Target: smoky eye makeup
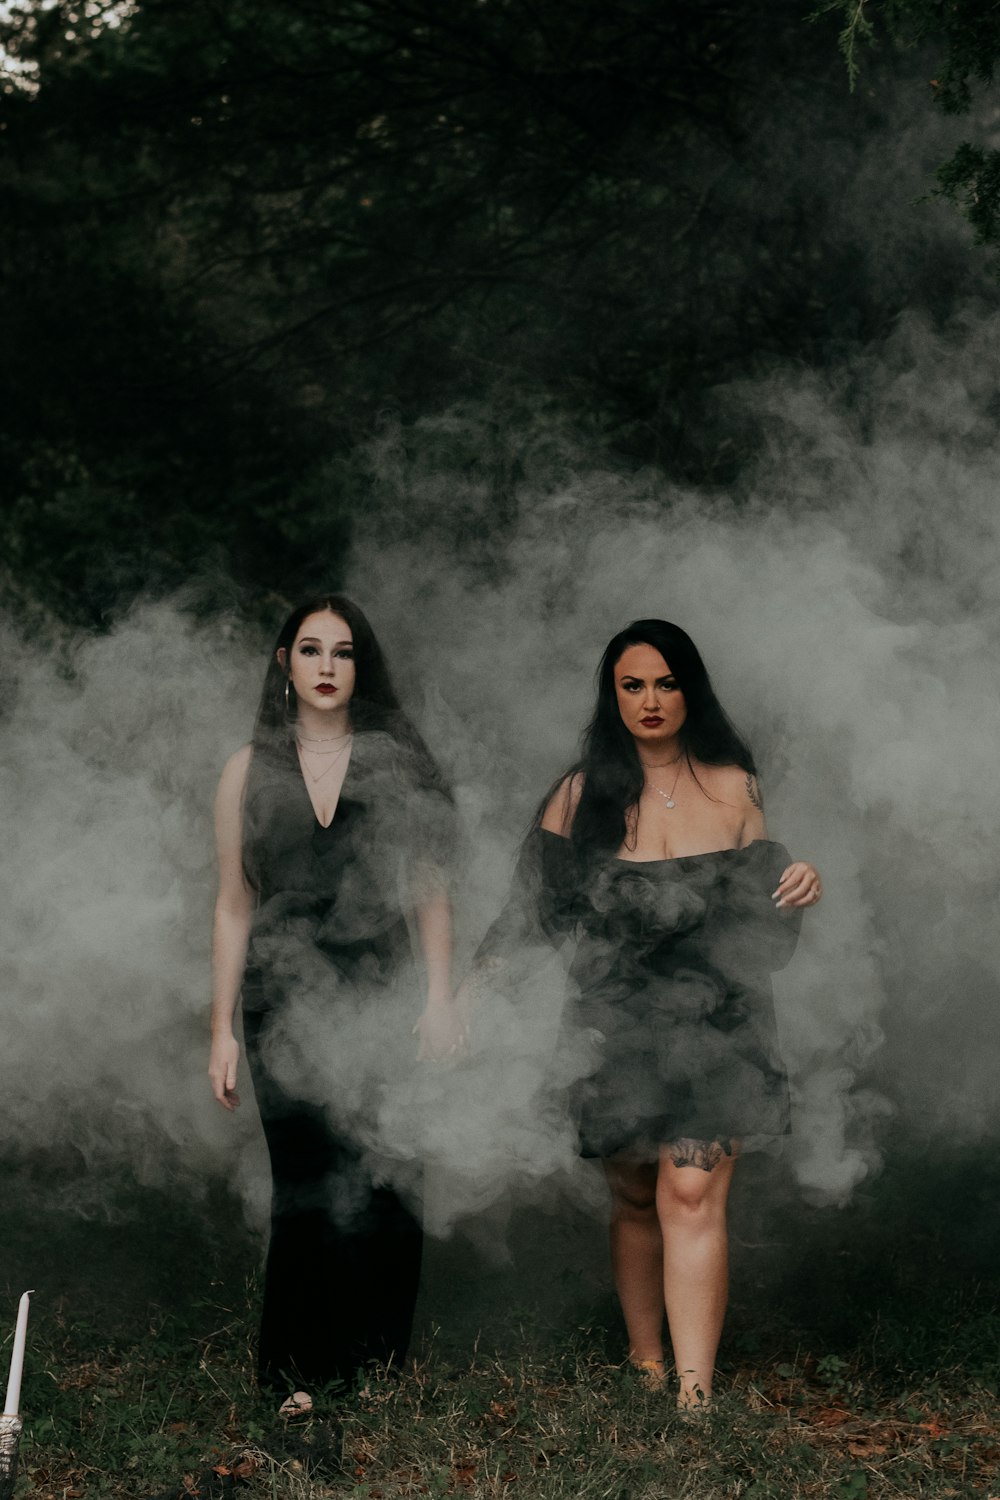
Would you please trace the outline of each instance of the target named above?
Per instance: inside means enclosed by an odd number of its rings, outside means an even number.
[[[299,655],[319,655],[322,649],[320,643],[310,640],[306,640],[298,643],[295,649]],[[354,659],[354,649],[352,644],[344,644],[333,649],[334,656],[349,659]]]

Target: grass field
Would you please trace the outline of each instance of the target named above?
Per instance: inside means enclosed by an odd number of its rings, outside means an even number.
[[[992,1154],[952,1158],[909,1155],[840,1210],[803,1207],[776,1167],[743,1162],[733,1205],[733,1303],[724,1341],[720,1397],[713,1418],[693,1428],[680,1423],[666,1397],[646,1392],[622,1366],[621,1328],[607,1282],[601,1226],[566,1203],[550,1214],[525,1209],[479,1233],[479,1249],[462,1237],[429,1246],[415,1358],[397,1374],[376,1375],[350,1396],[330,1393],[310,1419],[282,1427],[252,1383],[258,1241],[245,1230],[239,1208],[220,1193],[198,1204],[108,1178],[101,1213],[68,1210],[70,1167],[21,1163],[2,1174],[4,1247],[0,1286],[11,1327],[18,1291],[36,1285],[24,1391],[19,1500],[206,1494],[315,1500],[325,1497],[459,1496],[653,1500],[783,1500],[787,1497],[1000,1497],[1000,1171]]]

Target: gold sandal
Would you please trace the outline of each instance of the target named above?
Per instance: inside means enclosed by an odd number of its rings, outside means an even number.
[[[630,1360],[631,1367],[637,1372],[643,1386],[650,1391],[660,1391],[666,1386],[668,1378],[664,1359]]]

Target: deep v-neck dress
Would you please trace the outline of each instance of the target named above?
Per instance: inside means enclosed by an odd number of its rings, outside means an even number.
[[[273,1188],[270,1239],[265,1277],[258,1366],[261,1382],[279,1391],[353,1381],[369,1361],[399,1364],[410,1336],[421,1261],[422,1229],[410,1201],[394,1186],[384,1158],[376,1165],[368,1148],[380,1085],[363,1077],[347,1105],[335,1083],[326,1088],[323,1059],[357,1045],[358,1025],[388,1039],[390,1050],[408,1067],[414,1047],[409,1033],[419,1009],[406,904],[416,863],[438,857],[436,831],[448,823],[446,800],[415,771],[414,758],[388,734],[356,734],[341,794],[329,827],[319,823],[290,740],[253,754],[244,807],[244,862],[257,896],[241,993],[247,1054],[270,1156]]]
[[[760,839],[743,848],[644,862],[608,857],[585,863],[569,840],[537,828],[525,842],[508,905],[480,948],[479,962],[510,970],[510,958],[539,934],[556,944],[574,943],[563,1036],[582,1060],[580,1073],[566,1100],[578,1127],[582,1155],[607,1157],[624,1150],[652,1155],[660,1144],[684,1138],[738,1140],[751,1147],[788,1129],[788,1087],[778,1048],[770,975],[790,960],[801,924],[799,912],[777,909],[770,897],[790,856],[780,844]]]
[[[389,745],[378,746],[376,755],[357,735],[334,816],[326,828],[318,820],[297,760],[286,755],[256,758],[245,803],[245,857],[257,894],[243,988],[243,1011],[272,1011],[311,983],[327,986],[333,1005],[337,994],[352,995],[360,988],[369,995],[392,983],[413,955],[401,896],[406,825],[395,807],[396,773]]]

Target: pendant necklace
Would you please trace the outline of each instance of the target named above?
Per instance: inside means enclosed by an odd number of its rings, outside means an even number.
[[[683,767],[681,766],[678,770],[672,787],[669,794],[663,791],[649,780],[647,783],[654,792],[663,799],[667,807],[671,809],[675,807],[674,795]],[[679,762],[683,760],[683,757],[678,757]]]
[[[314,784],[325,777],[333,768],[349,747],[354,735],[349,734],[344,738],[344,742],[338,750],[332,751],[307,751],[301,740],[297,738],[297,744],[300,755],[300,763],[310,779]],[[317,754],[327,757],[331,757],[328,764],[315,776],[304,758],[306,753],[311,754]]]

